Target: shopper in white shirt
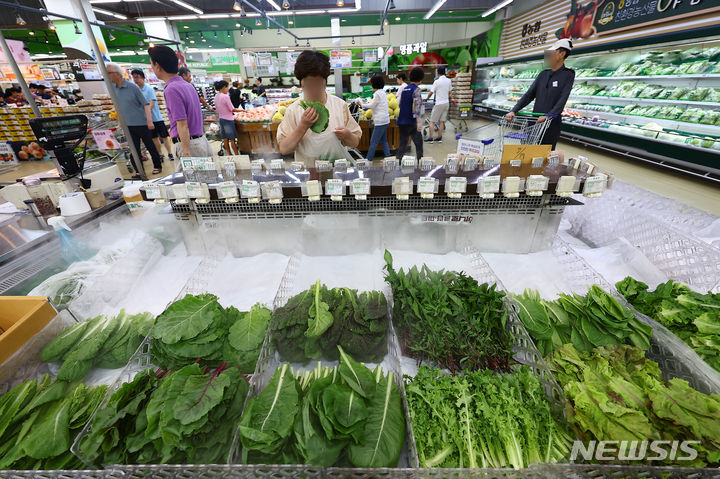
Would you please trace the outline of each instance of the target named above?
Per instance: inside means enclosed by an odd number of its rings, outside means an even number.
[[[406,82],[407,78],[406,74],[401,72],[396,75],[396,81],[399,86],[398,91],[397,89],[396,97],[399,102],[403,90],[407,84]]]
[[[444,130],[444,123],[447,119],[450,102],[455,103],[452,94],[452,81],[445,76],[446,68],[441,66],[437,68],[438,77],[434,82],[428,95],[426,101],[435,95],[435,103],[430,116],[429,135],[425,141],[442,143],[442,137]],[[436,124],[438,131],[438,137],[434,138]]]
[[[374,92],[372,100],[363,104],[359,98],[357,102],[364,107],[372,110],[374,126],[367,155],[367,160],[372,161],[375,155],[376,151],[378,145],[382,144],[383,152],[385,157],[390,157],[390,151],[387,136],[387,130],[390,122],[388,102],[384,88],[385,84],[382,75],[375,75],[371,78],[370,82]]]

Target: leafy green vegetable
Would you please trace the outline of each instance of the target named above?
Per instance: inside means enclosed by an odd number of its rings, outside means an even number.
[[[318,118],[314,124],[312,125],[311,130],[316,133],[320,133],[324,132],[327,128],[329,124],[329,111],[322,102],[307,101],[301,100],[300,103],[303,109],[314,108],[318,115]]]
[[[39,381],[29,380],[10,390],[0,398],[0,469],[74,469],[81,468],[82,464],[69,450],[73,440],[89,419],[95,409],[105,395],[106,387],[86,387],[82,384],[72,385],[64,381],[53,380],[48,374]]]
[[[347,461],[355,467],[396,467],[404,444],[405,426],[400,394],[391,372],[386,377],[379,367],[372,371],[352,358],[339,348],[340,365],[332,369],[318,364],[317,369],[293,376],[290,366],[286,363],[276,370],[268,386],[255,398],[249,400],[238,429],[242,446],[242,457],[244,463],[305,463],[320,466],[334,466]]]
[[[682,440],[689,437],[702,442],[696,448],[699,454],[697,460],[677,462],[678,465],[699,467],[720,462],[720,394],[707,395],[694,390],[684,380],[675,378],[665,382],[657,363],[646,359],[642,349],[626,345],[609,345],[596,348],[591,352],[581,352],[571,344],[566,344],[553,352],[549,365],[562,386],[571,406],[570,422],[585,435],[600,441],[643,440]],[[668,459],[666,464],[672,464],[674,460]]]
[[[224,460],[235,432],[235,425],[241,416],[243,406],[249,387],[238,368],[224,365],[211,372],[204,372],[197,363],[169,373],[156,373],[150,369],[137,375],[133,381],[124,384],[109,399],[106,405],[98,410],[93,419],[90,433],[79,440],[79,453],[87,462],[99,464],[144,464],[167,463],[198,464],[216,463]]]
[[[241,312],[233,307],[223,308],[214,295],[206,294],[196,296],[188,295],[170,305],[162,314],[157,317],[152,331],[151,352],[154,364],[167,369],[176,369],[198,360],[203,364],[216,367],[223,363],[239,367],[244,374],[253,373],[271,317],[270,311],[262,305],[254,305],[249,312]]]
[[[671,281],[658,285],[654,292],[649,292],[648,285],[629,277],[615,284],[618,290],[635,308],[659,322],[669,329],[685,342],[704,360],[713,368],[720,371],[720,294],[707,293],[703,294],[695,292],[685,285]]]
[[[539,381],[527,366],[520,366],[516,372],[496,374],[488,370],[480,370],[456,376],[446,375],[436,368],[421,366],[415,378],[407,378],[407,398],[421,467],[497,468],[512,467],[517,469],[541,462],[556,462],[566,457],[573,439],[552,417],[549,403]]]
[[[55,337],[40,353],[40,358],[46,362],[64,361],[58,373],[58,379],[66,381],[82,380],[93,366],[113,369],[123,367],[144,339],[153,323],[153,315],[146,313],[127,315],[123,309],[118,316],[111,318],[99,316],[74,325]]]
[[[648,349],[652,328],[636,319],[631,311],[624,307],[609,294],[594,284],[585,296],[574,294],[561,294],[556,301],[544,301],[536,291],[527,290],[521,295],[512,295],[518,307],[518,314],[543,356],[548,354],[567,343],[572,343],[578,350],[588,352],[597,346],[627,344],[635,345],[643,349]]]
[[[432,271],[424,265],[419,271],[415,266],[406,273],[401,269],[398,273],[393,269],[392,256],[386,251],[386,280],[392,288],[394,304],[393,317],[396,324],[403,353],[420,361],[432,361],[435,365],[455,371],[462,370],[492,369],[508,370],[512,353],[513,336],[506,329],[507,312],[503,300],[505,293],[497,290],[495,285],[481,284],[463,273],[440,271]]]
[[[309,359],[317,359],[323,357],[329,360],[338,360],[338,345],[357,359],[364,362],[380,362],[387,353],[387,332],[388,326],[387,301],[382,292],[374,291],[360,293],[348,288],[339,288],[329,289],[318,281],[308,290],[304,291],[289,299],[284,306],[276,309],[272,314],[271,329],[273,342],[283,360],[294,362],[305,362]]]

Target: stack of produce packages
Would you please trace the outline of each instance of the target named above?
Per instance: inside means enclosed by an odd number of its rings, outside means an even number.
[[[392,289],[393,319],[401,350],[403,370],[412,373],[405,376],[410,428],[410,459],[421,467],[462,468],[525,468],[534,463],[550,463],[564,460],[568,455],[574,438],[568,433],[562,417],[563,404],[553,404],[549,399],[552,390],[559,391],[542,359],[514,314],[506,306],[506,295],[498,286],[496,278],[488,271],[486,283],[482,283],[462,272],[432,270],[426,265],[405,270],[394,265],[392,255],[386,251],[386,280]],[[447,264],[448,259],[444,258],[438,264]]]
[[[452,80],[452,93],[456,103],[451,105],[448,114],[448,118],[461,118],[460,111],[460,106],[471,106],[473,98],[472,81],[472,73],[466,72],[458,72]]]

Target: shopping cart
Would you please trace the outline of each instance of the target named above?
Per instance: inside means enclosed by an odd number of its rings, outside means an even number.
[[[476,128],[465,133],[456,135],[456,139],[466,138],[481,141],[484,146],[483,155],[492,158],[501,158],[504,145],[535,145],[540,144],[553,118],[549,117],[541,123],[536,122],[543,113],[523,113],[515,116],[512,121],[508,121],[504,115],[498,123],[492,123]]]
[[[468,104],[454,104],[456,105],[451,105],[448,119],[448,123],[454,127],[455,134],[469,131],[467,120],[471,118],[472,105]]]

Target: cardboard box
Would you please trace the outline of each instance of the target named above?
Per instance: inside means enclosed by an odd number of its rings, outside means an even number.
[[[41,330],[56,316],[57,312],[46,296],[5,296],[0,298],[0,327],[4,331],[0,336],[0,365],[18,350],[37,333]]]

